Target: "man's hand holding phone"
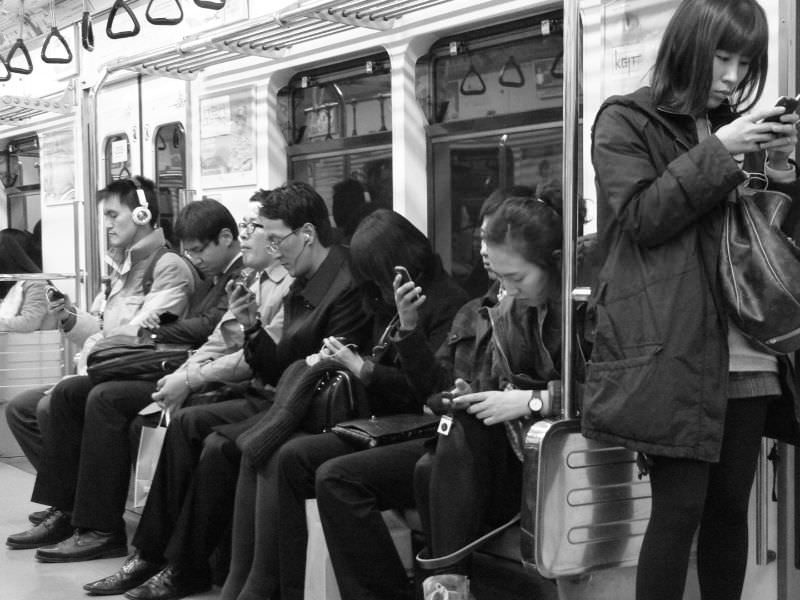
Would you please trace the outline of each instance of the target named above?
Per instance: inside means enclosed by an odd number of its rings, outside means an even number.
[[[67,331],[72,328],[76,319],[76,314],[68,296],[52,285],[46,288],[45,292],[47,299],[49,312],[61,323],[63,328]]]
[[[240,324],[244,330],[250,329],[257,324],[259,318],[258,307],[255,301],[255,295],[250,290],[245,280],[241,278],[237,278],[229,281],[226,285],[226,292],[228,296],[228,308]]]

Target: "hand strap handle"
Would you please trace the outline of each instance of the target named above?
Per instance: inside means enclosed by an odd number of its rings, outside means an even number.
[[[72,52],[65,38],[60,33],[57,27],[53,26],[50,31],[43,44],[41,51],[41,58],[43,62],[53,64],[66,64],[72,61]],[[47,55],[47,50],[50,44],[54,39],[61,43],[67,54],[67,57],[51,57]]]
[[[155,0],[150,0],[147,7],[146,16],[149,23],[156,25],[174,25],[178,24],[183,20],[184,14],[181,4],[179,0],[174,0],[179,12],[179,16],[170,18],[171,17],[155,17],[151,15],[151,8]]]
[[[502,86],[519,88],[524,86],[525,82],[525,77],[519,65],[513,56],[510,56],[501,70],[499,77],[499,82]]]
[[[30,74],[33,69],[31,58],[27,48],[23,42],[22,38],[18,38],[10,50],[6,61],[8,70],[13,73],[24,74]],[[27,64],[23,67],[13,66],[11,61],[14,59],[17,52],[21,52]]]
[[[86,10],[82,13],[81,26],[81,39],[83,48],[90,52],[94,50],[94,40],[93,27],[90,12]]]
[[[6,60],[0,55],[0,82],[4,82],[10,80],[11,76],[11,72],[8,67]],[[12,186],[6,185],[4,187],[10,187]]]
[[[140,25],[134,13],[126,3],[125,0],[116,0],[109,14],[106,29],[107,36],[112,39],[118,39],[136,36],[140,31]],[[128,15],[131,18],[133,25],[132,29],[128,31],[122,31],[117,33],[113,32],[113,23],[119,9],[123,9]]]
[[[226,0],[220,0],[216,2],[208,0],[194,0],[195,4],[200,7],[213,10],[219,10],[223,8],[226,4]]]

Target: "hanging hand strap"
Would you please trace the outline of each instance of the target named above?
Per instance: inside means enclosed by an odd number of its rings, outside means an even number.
[[[126,3],[125,0],[116,0],[109,14],[106,29],[107,36],[112,39],[118,39],[136,36],[140,31],[140,25],[134,13]],[[128,15],[131,18],[133,25],[132,29],[128,31],[122,31],[117,33],[113,32],[113,23],[119,9],[123,9]]]
[[[476,69],[471,60],[470,61],[469,69],[460,83],[460,91],[462,95],[481,95],[485,93],[487,88],[480,74]],[[470,88],[466,87],[467,82],[471,77],[476,79],[479,85],[477,88]]]
[[[83,48],[90,52],[94,49],[94,40],[93,27],[90,13],[85,0],[83,0],[83,11],[81,21],[81,39]]]
[[[174,0],[179,12],[179,16],[171,18],[169,17],[157,17],[151,16],[151,9],[152,5],[155,0],[150,0],[147,7],[146,16],[149,23],[156,25],[175,25],[180,23],[183,19],[184,15],[180,0]]]
[[[215,10],[219,10],[223,8],[226,4],[226,0],[220,0],[216,2],[208,0],[194,0],[195,4],[200,7],[203,8]]]
[[[5,59],[0,55],[0,82],[4,82],[10,80],[11,76],[11,72],[9,69]],[[6,188],[12,186],[5,185]]]
[[[54,0],[50,0],[51,29],[44,42],[41,51],[41,58],[43,62],[53,64],[66,64],[72,61],[72,52],[64,37],[60,33],[56,25],[55,15]],[[61,43],[62,47],[66,50],[67,57],[51,57],[47,55],[47,50],[50,44],[54,39]]]
[[[525,82],[525,77],[519,65],[513,56],[510,56],[504,65],[499,76],[499,82],[501,86],[519,88],[524,86]],[[511,75],[510,79],[507,74]]]
[[[20,0],[19,9],[19,36],[10,49],[6,60],[8,71],[12,73],[25,74],[30,74],[33,69],[31,58],[27,48],[23,42],[24,24],[24,0]],[[26,67],[21,67],[13,66],[12,62],[17,52],[21,52],[26,62]]]

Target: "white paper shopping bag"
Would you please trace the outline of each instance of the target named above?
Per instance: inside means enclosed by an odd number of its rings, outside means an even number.
[[[162,411],[157,427],[142,426],[136,463],[134,485],[134,494],[133,503],[134,507],[141,507],[145,505],[161,452],[167,428],[169,417],[167,411]]]

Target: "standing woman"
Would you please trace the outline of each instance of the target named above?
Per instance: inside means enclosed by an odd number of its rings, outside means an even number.
[[[607,259],[594,286],[595,340],[583,408],[584,435],[639,451],[650,471],[653,499],[652,514],[638,562],[636,597],[640,600],[682,599],[693,535],[698,528],[698,568],[702,598],[737,599],[741,594],[747,558],[747,513],[749,496],[768,404],[781,393],[780,375],[789,361],[763,352],[734,327],[726,313],[720,293],[718,266],[725,202],[748,177],[743,165],[751,171],[763,166],[769,187],[792,193],[796,176],[788,157],[796,143],[797,114],[783,115],[779,123],[766,123],[761,120],[781,112],[774,107],[742,114],[758,101],[766,78],[768,33],[765,13],[756,0],[683,0],[666,28],[652,75],[652,86],[605,101],[594,124],[592,157],[596,174],[601,245]]]
[[[42,280],[25,280],[14,282],[0,282],[0,289],[3,293],[0,305],[0,331],[19,332],[30,332],[40,329],[54,329],[56,324],[54,317],[49,314],[47,300],[45,296],[46,282]],[[40,273],[41,269],[36,263],[32,256],[33,243],[32,236],[26,232],[13,229],[0,230],[0,274]]]

